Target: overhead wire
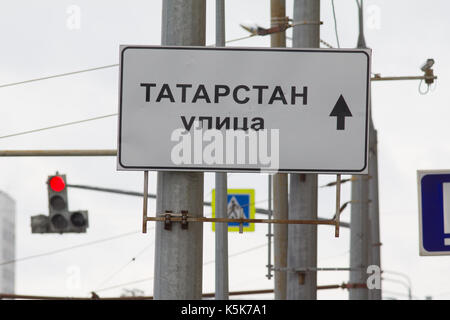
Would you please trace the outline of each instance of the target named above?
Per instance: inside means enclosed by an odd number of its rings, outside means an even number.
[[[64,73],[48,76],[31,79],[23,81],[4,84],[0,84],[0,88],[2,88],[25,84],[49,79],[68,76],[83,73],[105,69],[119,66],[119,64],[112,64],[103,66],[85,69]],[[34,133],[57,128],[78,124],[110,117],[119,115],[115,113],[81,120],[59,124],[51,126],[35,129],[14,133],[1,136],[0,135],[0,139],[8,138],[27,134]],[[250,38],[256,36],[256,34],[252,34],[247,36],[226,41],[228,43],[242,40]],[[334,48],[331,45],[321,39],[320,42],[330,48]]]
[[[54,78],[63,77],[83,73],[105,69],[119,66],[119,64],[112,64],[103,66],[85,69],[64,73],[48,76],[31,79],[23,81],[16,82],[4,84],[0,84],[0,88],[8,87],[30,83]],[[110,114],[76,121],[65,123],[60,124],[42,128],[24,131],[6,135],[0,136],[0,139],[8,138],[23,135],[42,131],[81,123],[96,120],[119,115],[115,112],[114,114]],[[253,37],[254,35],[250,35],[244,37],[228,40],[227,43],[238,41]]]
[[[401,296],[407,298],[409,298],[409,295],[405,293],[394,291],[387,290],[383,289],[383,293],[386,294],[386,293],[388,294]],[[414,296],[411,296],[413,300],[420,300],[420,297],[416,296],[412,295]]]
[[[107,291],[109,290],[118,288],[129,285],[134,284],[140,283],[152,280],[154,279],[153,275],[152,277],[149,277],[136,280],[119,284],[112,286],[104,288],[99,289],[94,292],[98,292]],[[264,243],[257,246],[246,249],[235,253],[228,256],[230,258],[238,256],[261,248],[267,246],[267,243]],[[204,263],[203,264],[203,265],[207,265],[215,262],[215,260],[211,260]]]
[[[40,77],[27,80],[9,83],[4,84],[0,84],[0,88],[3,88],[15,86],[29,83],[56,78],[84,73],[117,67],[120,65],[118,64],[109,64],[111,65],[107,65],[96,67],[78,70],[70,72],[63,73],[47,76]],[[234,39],[226,41],[228,43],[247,39],[252,37],[256,35],[251,35]]]
[[[84,69],[63,73],[47,76],[30,79],[22,81],[15,82],[3,84],[0,84],[0,88],[3,88],[15,86],[29,83],[56,78],[85,73],[100,70],[107,69],[120,66],[118,64],[112,64],[96,67]],[[228,40],[225,43],[229,43],[248,39],[258,35],[256,34],[250,34],[250,35],[234,39]],[[322,43],[331,48],[333,47],[324,41],[321,40]]]
[[[119,66],[119,64],[110,64],[112,65],[108,65],[97,67],[79,70],[71,72],[64,73],[41,77],[27,80],[23,81],[16,82],[4,84],[0,84],[0,88],[10,87],[13,86],[25,84],[33,82],[55,78],[84,73],[94,71],[111,68]]]
[[[117,270],[100,283],[97,287],[100,288],[110,281],[113,278],[121,272],[126,268],[148,249],[153,245],[153,241],[149,241],[151,242],[147,245],[136,254],[130,259],[129,259],[127,263],[122,266]],[[149,229],[155,229],[153,228],[155,227],[151,228]],[[91,290],[94,291],[96,290]]]
[[[63,248],[58,249],[51,251],[33,255],[29,256],[27,256],[7,261],[0,262],[0,266],[20,262],[22,261],[34,259],[40,257],[47,256],[71,250],[78,248],[94,245],[100,243],[109,241],[125,237],[136,234],[141,232],[140,230],[138,231],[134,231],[121,234],[93,241]]]
[[[27,134],[34,133],[51,129],[78,124],[91,121],[102,119],[110,117],[116,116],[119,114],[117,113],[112,113],[114,114],[110,114],[99,116],[94,117],[86,119],[69,122],[59,124],[41,128],[24,131],[6,135],[0,136],[0,139],[8,138]]]
[[[333,14],[335,30],[335,34],[337,43],[337,47],[340,48],[340,44],[338,34],[337,25],[337,21],[335,9],[334,0],[331,0]]]

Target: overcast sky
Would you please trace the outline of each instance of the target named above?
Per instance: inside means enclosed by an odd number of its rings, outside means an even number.
[[[449,93],[449,41],[446,32],[450,27],[448,1],[366,0],[365,32],[367,45],[373,49],[372,72],[387,76],[421,75],[420,66],[429,57],[435,58],[435,72],[439,77],[435,90],[426,95],[418,94],[419,81],[376,82],[372,84],[373,117],[378,135],[382,267],[386,269],[407,274],[412,280],[414,297],[423,298],[428,295],[441,299],[450,298],[449,257],[418,257],[418,212],[416,170],[421,169],[449,169],[450,158]],[[154,226],[149,224],[149,234],[140,234],[142,199],[74,189],[68,191],[70,210],[89,209],[90,226],[86,234],[64,235],[49,234],[45,235],[31,234],[30,216],[48,212],[46,181],[48,175],[58,171],[66,174],[69,183],[111,187],[138,191],[142,190],[143,176],[141,172],[117,172],[115,157],[99,158],[0,158],[0,188],[17,200],[16,257],[20,258],[135,231],[136,233],[122,238],[16,263],[16,294],[84,296],[97,289],[100,296],[117,296],[125,289],[138,288],[148,295],[152,295],[154,259]],[[117,63],[120,44],[160,45],[161,28],[161,0],[129,1],[56,1],[4,0],[0,5],[0,38],[2,42],[0,65],[0,84],[9,83]],[[0,89],[0,136],[28,130],[118,112],[118,67],[98,71]],[[116,149],[117,133],[117,117],[0,140],[0,149]],[[267,225],[257,225],[255,233],[230,234],[230,291],[273,288],[273,281],[265,278],[267,259]],[[270,26],[270,0],[226,0],[226,39],[236,39],[247,34],[238,24],[249,19],[263,26]],[[334,228],[319,226],[318,267],[346,267],[349,263],[349,231],[344,229],[339,239],[334,238]],[[352,48],[356,46],[358,22],[355,1],[335,0],[338,33],[341,47]],[[267,174],[229,174],[229,188],[255,188],[257,206],[267,207]],[[204,225],[204,251],[203,292],[214,292],[214,234],[209,223]],[[336,42],[331,1],[321,0],[321,38],[334,46]],[[320,188],[319,193],[319,217],[333,217],[334,188]],[[348,272],[326,272],[318,274],[318,285],[348,282]],[[207,44],[214,44],[214,1],[207,0]],[[406,288],[399,283],[384,281],[385,297],[405,298]],[[232,44],[236,46],[268,47],[270,43],[269,37],[255,37]],[[319,291],[318,298],[348,299],[348,291],[338,290]],[[209,172],[205,176],[205,200],[210,201],[215,176]],[[73,9],[80,11],[79,28],[73,28]],[[150,173],[150,193],[156,190],[156,174]],[[318,177],[320,186],[334,179],[330,174]],[[343,187],[342,202],[349,200],[350,184]],[[287,14],[292,17],[292,0],[287,0]],[[345,209],[342,221],[348,221],[350,209]],[[248,298],[272,298],[271,294]],[[204,215],[210,215],[211,209],[205,206]],[[155,207],[152,199],[149,210],[154,213]],[[146,281],[119,286],[142,279]],[[389,278],[402,279],[389,274]]]

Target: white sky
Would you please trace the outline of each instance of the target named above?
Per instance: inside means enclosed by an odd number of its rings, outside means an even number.
[[[383,269],[406,273],[412,280],[414,296],[423,298],[427,295],[443,299],[450,298],[450,279],[447,275],[450,262],[450,257],[418,257],[418,215],[416,169],[448,169],[450,160],[449,91],[444,89],[449,85],[450,64],[446,58],[450,46],[446,32],[450,27],[448,16],[450,5],[447,1],[366,0],[366,42],[373,50],[372,71],[386,76],[419,75],[421,65],[429,56],[435,59],[435,72],[439,77],[436,90],[424,96],[418,93],[418,81],[377,82],[372,84],[373,117],[378,133],[381,234]],[[0,84],[117,63],[120,44],[160,44],[161,24],[161,0],[129,1],[19,1],[5,0],[0,5],[0,38],[2,42],[0,65]],[[34,235],[30,229],[30,216],[47,212],[46,177],[57,170],[67,174],[68,183],[102,186],[140,191],[142,187],[142,172],[117,172],[115,157],[103,158],[0,158],[0,188],[17,200],[17,244],[16,257],[20,258],[140,229],[142,200],[138,198],[79,190],[69,190],[69,209],[89,209],[90,226],[87,234],[63,235]],[[145,235],[139,233],[123,238],[17,263],[16,270],[16,292],[20,294],[86,296],[145,248],[140,256],[104,284],[102,288],[152,277],[154,264],[154,227],[149,223],[149,233]],[[0,89],[0,136],[8,134],[117,112],[118,78],[117,68]],[[0,149],[63,149],[116,148],[117,118],[112,118],[1,140]],[[230,259],[230,290],[271,289],[274,283],[266,279],[267,247],[261,247]],[[226,0],[226,37],[232,39],[247,35],[238,24],[251,19],[262,26],[269,26],[269,0]],[[340,238],[335,239],[332,227],[319,226],[318,267],[347,267],[349,262],[349,231],[344,229]],[[341,47],[355,48],[357,39],[357,9],[354,1],[335,0]],[[255,188],[257,206],[267,206],[267,176],[254,174],[230,174],[229,188]],[[230,234],[229,252],[233,254],[266,243],[267,225],[257,225],[253,234]],[[323,0],[321,8],[321,39],[336,45],[330,0]],[[332,217],[334,204],[334,189],[319,189],[319,217]],[[102,296],[117,296],[125,289],[139,288],[151,296],[154,284],[151,280],[97,292]],[[209,224],[204,225],[204,263],[214,259],[214,235]],[[338,284],[348,281],[348,272],[326,272],[318,274],[318,284]],[[73,30],[67,28],[67,8],[74,3],[81,9],[81,29]],[[207,44],[214,43],[214,1],[207,0]],[[204,265],[203,292],[214,292],[214,263]],[[318,299],[348,299],[347,290],[318,291]],[[269,46],[269,37],[256,37],[232,44],[236,46]],[[209,172],[205,176],[205,200],[210,201],[215,176]],[[406,295],[406,288],[398,283],[384,281],[384,289]],[[153,172],[150,176],[150,192],[156,192],[156,176]],[[342,197],[343,202],[349,200],[350,185],[345,185]],[[320,176],[319,185],[333,180],[333,176]],[[287,0],[287,15],[292,16],[292,0]],[[341,220],[348,221],[350,209],[346,209]],[[247,298],[272,298],[271,294]],[[385,297],[404,297],[386,292]],[[73,281],[79,271],[80,285]],[[154,201],[150,201],[150,212],[154,212]],[[207,217],[211,209],[206,207],[204,211]]]

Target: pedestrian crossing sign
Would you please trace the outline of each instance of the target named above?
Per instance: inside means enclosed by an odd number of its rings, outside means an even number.
[[[255,219],[255,194],[254,189],[227,189],[227,212],[228,218],[237,219],[243,218],[248,219]],[[239,222],[228,222],[228,231],[235,232],[239,231]],[[243,224],[243,232],[251,232],[255,230],[255,224],[247,222]],[[212,191],[212,217],[215,218],[215,188]],[[212,230],[215,231],[215,222],[212,225]]]

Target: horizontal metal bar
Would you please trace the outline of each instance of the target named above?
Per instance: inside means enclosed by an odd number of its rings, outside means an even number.
[[[187,220],[189,222],[207,222],[230,223],[263,223],[286,224],[298,224],[321,225],[335,225],[335,220],[292,220],[270,219],[242,219],[220,218],[194,217],[188,217]],[[165,221],[166,218],[163,216],[158,217],[147,217],[147,221]],[[170,219],[171,222],[178,222],[182,221],[182,217],[177,217],[171,216]]]
[[[272,289],[262,289],[258,290],[254,290],[238,291],[233,291],[228,293],[228,295],[232,296],[241,295],[263,294],[273,293],[275,291]],[[212,293],[204,293],[203,292],[202,297],[207,298],[215,297],[215,292],[210,292]]]
[[[363,270],[363,268],[353,268],[345,267],[339,268],[341,267],[336,267],[308,268],[280,268],[276,267],[278,268],[271,268],[275,271],[281,271],[300,272],[308,272],[327,271],[352,271]]]
[[[139,192],[108,188],[83,185],[67,184],[67,187],[71,188],[75,188],[102,192],[106,192],[126,195],[143,197],[143,193]],[[255,210],[256,213],[268,215],[268,210],[264,208],[260,208],[256,207]],[[344,222],[340,221],[340,227],[349,228],[350,228],[350,224],[348,222]],[[148,196],[150,198],[155,199],[157,195],[149,193]],[[211,206],[211,202],[205,201],[204,201],[203,205],[206,206]],[[317,219],[322,220],[329,220],[331,219],[321,218],[320,217]]]
[[[436,80],[437,78],[437,76],[398,76],[386,77],[376,76],[371,78],[372,81],[383,81],[402,80],[432,80],[430,79]]]
[[[30,156],[32,157],[59,156],[117,156],[117,150],[111,149],[94,149],[90,150],[89,149],[85,150],[0,150],[0,157],[23,157]]]
[[[34,299],[41,300],[87,300],[91,298],[73,297],[52,296],[40,296],[30,295],[10,294],[0,294],[0,299],[19,299],[36,300]]]
[[[112,297],[100,297],[96,298],[88,297],[74,297],[52,296],[23,295],[19,294],[4,294],[0,293],[0,299],[13,299],[46,300],[90,300],[94,299],[99,300],[149,300],[153,299],[153,296],[146,296]],[[242,295],[265,294],[273,293],[275,291],[272,289],[260,289],[258,290],[233,291],[229,292],[230,296]],[[339,288],[346,289],[349,287],[362,287],[366,284],[351,284],[341,283],[343,284],[323,285],[318,285],[316,290],[337,289]],[[203,293],[201,297],[207,298],[215,297],[215,293]]]

